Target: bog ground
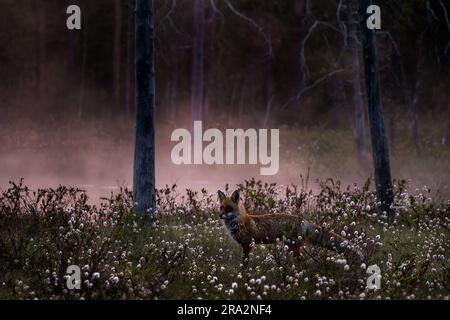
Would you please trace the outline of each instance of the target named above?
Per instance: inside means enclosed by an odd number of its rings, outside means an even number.
[[[365,186],[344,187],[331,179],[321,183],[318,192],[310,192],[306,177],[301,186],[279,186],[250,180],[239,186],[248,208],[255,213],[283,211],[299,215],[343,235],[363,252],[366,258],[365,265],[356,264],[332,252],[308,246],[303,249],[301,260],[294,259],[282,244],[256,247],[252,254],[248,270],[242,270],[240,248],[228,237],[217,214],[218,207],[215,193],[178,190],[174,185],[158,191],[158,223],[134,217],[131,211],[132,201],[130,192],[124,189],[108,198],[98,207],[87,204],[87,194],[78,190],[64,187],[32,191],[20,183],[11,185],[0,197],[0,298],[9,299],[307,299],[450,299],[450,260],[449,216],[450,202],[446,199],[433,198],[429,189],[408,191],[405,182],[396,182],[395,218],[392,222],[385,213],[377,211],[374,194],[369,191],[370,180]],[[67,290],[66,270],[69,265],[79,265],[82,271],[82,290]],[[381,289],[374,291],[366,288],[367,276],[365,267],[376,264],[381,268]]]

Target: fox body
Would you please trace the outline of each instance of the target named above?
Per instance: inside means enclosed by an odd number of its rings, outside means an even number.
[[[362,260],[362,255],[351,247],[346,239],[334,233],[325,230],[297,216],[283,213],[258,215],[252,215],[247,213],[243,204],[240,200],[240,196],[238,191],[234,192],[231,197],[227,197],[223,192],[219,191],[220,209],[219,217],[223,220],[226,228],[231,237],[243,247],[243,267],[247,268],[252,243],[257,244],[274,244],[278,240],[284,241],[290,250],[297,256],[300,252],[300,248],[305,242],[338,252],[356,256]]]

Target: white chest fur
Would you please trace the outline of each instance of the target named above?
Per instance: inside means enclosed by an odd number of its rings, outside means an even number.
[[[239,216],[231,215],[233,216],[231,216],[225,220],[225,225],[226,229],[233,240],[237,241],[237,240],[236,236],[239,231],[240,228],[239,219],[240,221]]]

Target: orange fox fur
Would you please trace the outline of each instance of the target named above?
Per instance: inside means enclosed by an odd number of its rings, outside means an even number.
[[[243,204],[240,200],[239,191],[235,191],[229,198],[221,191],[219,191],[220,209],[219,217],[223,220],[226,228],[230,235],[236,242],[242,246],[243,252],[242,264],[245,269],[247,267],[252,243],[257,244],[272,244],[276,243],[277,239],[284,241],[290,250],[297,256],[304,242],[319,246],[342,253],[356,255],[359,259],[363,259],[361,253],[349,246],[347,240],[337,234],[324,230],[318,226],[304,220],[298,216],[282,213],[273,214],[255,215],[248,214]]]

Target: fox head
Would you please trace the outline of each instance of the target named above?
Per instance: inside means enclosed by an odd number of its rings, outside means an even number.
[[[220,210],[219,215],[220,219],[225,220],[230,220],[240,215],[242,211],[242,204],[240,204],[240,195],[238,190],[234,191],[231,196],[232,197],[227,197],[223,192],[219,190],[218,192],[218,196],[220,204]]]

